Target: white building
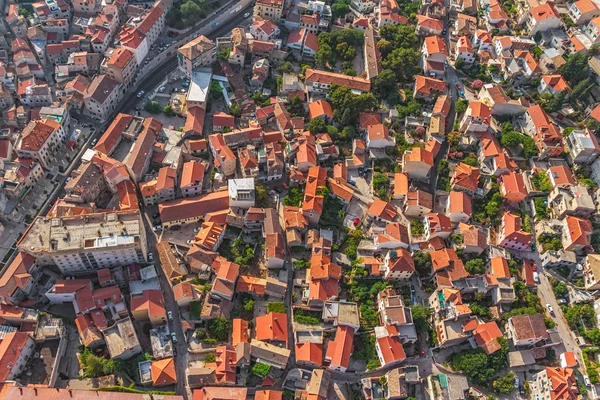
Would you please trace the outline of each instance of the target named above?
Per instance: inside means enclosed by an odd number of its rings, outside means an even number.
[[[255,186],[253,178],[244,178],[242,179],[231,179],[228,181],[229,199],[229,207],[237,207],[247,209],[255,206]]]

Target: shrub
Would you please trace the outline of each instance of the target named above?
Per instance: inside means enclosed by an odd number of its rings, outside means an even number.
[[[286,308],[284,303],[282,302],[269,302],[267,305],[267,310],[269,313],[272,312],[284,313],[286,312]]]
[[[209,353],[205,355],[204,361],[207,363],[211,363],[216,362],[216,354],[214,353]]]
[[[267,376],[271,368],[271,366],[263,363],[258,362],[253,365],[251,372],[252,373],[261,377],[264,378]]]

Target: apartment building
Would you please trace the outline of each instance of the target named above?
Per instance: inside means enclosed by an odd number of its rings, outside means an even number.
[[[568,14],[576,25],[581,25],[587,23],[596,17],[600,16],[600,11],[592,0],[579,0],[572,3],[568,6]]]
[[[148,255],[146,236],[139,210],[129,211],[115,211],[95,213],[70,217],[58,217],[54,218],[40,217],[34,221],[19,243],[18,248],[34,257],[42,265],[54,265],[65,275],[88,274],[104,268],[127,265],[133,263],[145,263]]]
[[[178,66],[180,70],[186,74],[188,78],[191,78],[192,73],[195,68],[205,66],[209,66],[216,61],[217,46],[213,41],[202,35],[180,47],[177,54]]]
[[[45,118],[45,119],[32,121],[26,126],[21,135],[17,140],[15,147],[16,152],[19,157],[28,158],[35,160],[45,169],[49,169],[57,148],[64,142],[67,134],[65,127],[54,119]]]
[[[571,159],[574,163],[588,165],[595,161],[600,153],[600,147],[596,135],[587,128],[583,130],[574,130],[564,139],[566,150],[567,150]]]
[[[137,28],[140,31],[145,35],[148,42],[148,46],[152,46],[156,41],[159,37],[165,25],[166,12],[158,5],[154,5],[151,10],[144,18]]]
[[[537,373],[532,376],[532,381],[530,385],[531,391],[531,398],[536,399],[550,399],[573,400],[581,399],[574,368],[546,367],[545,369]]]
[[[85,106],[84,113],[95,119],[103,122],[107,120],[115,110],[123,93],[123,86],[105,74],[95,76],[90,85],[86,90],[84,96],[84,104]]]
[[[123,47],[119,47],[112,52],[104,61],[102,65],[102,70],[110,79],[123,85],[125,89],[129,89],[134,82],[137,70],[137,65],[134,53],[130,50]]]
[[[254,7],[254,17],[268,18],[276,22],[277,22],[281,19],[284,6],[284,0],[257,0]]]
[[[321,93],[325,94],[329,92],[331,85],[335,84],[341,86],[345,86],[349,88],[357,94],[369,92],[371,87],[371,83],[369,80],[357,77],[336,73],[312,69],[307,69],[305,74],[306,78],[305,80],[306,88],[309,93]]]
[[[182,197],[196,196],[202,193],[202,189],[204,176],[205,167],[204,163],[192,160],[187,162],[183,165],[180,183],[180,186]]]

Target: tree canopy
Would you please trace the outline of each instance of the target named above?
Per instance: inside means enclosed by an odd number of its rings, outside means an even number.
[[[588,58],[587,54],[583,53],[575,53],[570,55],[565,64],[559,67],[558,72],[573,86],[577,85],[580,82],[586,79],[589,75]]]

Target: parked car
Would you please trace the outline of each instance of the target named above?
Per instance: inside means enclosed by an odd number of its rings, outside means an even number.
[[[554,315],[554,312],[552,306],[550,304],[546,304],[547,309],[550,314],[550,315]]]
[[[144,96],[145,92],[143,90],[139,92],[138,91],[137,96],[138,98],[142,98]]]
[[[95,146],[98,140],[99,139],[94,139],[91,144],[93,146]]]
[[[193,244],[194,242],[194,240],[192,239],[190,239],[185,242],[188,244]]]
[[[154,219],[160,217],[160,213],[158,212],[156,212],[156,213],[152,215],[153,220]]]
[[[539,274],[538,272],[533,272],[533,276],[534,282],[538,284],[540,283]]]
[[[583,376],[583,377],[585,385],[589,387],[593,386],[592,385],[590,380],[588,376],[586,375]]]
[[[194,234],[195,233],[198,233],[201,229],[201,227],[197,227],[193,229]]]
[[[176,334],[177,333],[173,332],[172,331],[171,336],[173,343],[177,343],[177,339]]]
[[[154,231],[157,232],[162,230],[162,226],[160,225],[155,225],[153,228]]]
[[[515,377],[514,385],[515,389],[518,389],[519,388],[519,384],[520,382],[518,376]]]
[[[148,260],[152,262],[153,260],[153,253],[151,252],[149,253],[148,254]]]
[[[250,15],[250,13],[248,12],[244,14],[244,18],[248,18]]]
[[[168,311],[167,314],[168,319],[169,321],[173,321],[173,315],[172,311]]]
[[[557,298],[557,302],[560,304],[567,304],[567,300],[563,298],[559,298],[558,300]]]
[[[159,93],[163,93],[166,89],[167,88],[163,86],[159,88],[158,91]]]

